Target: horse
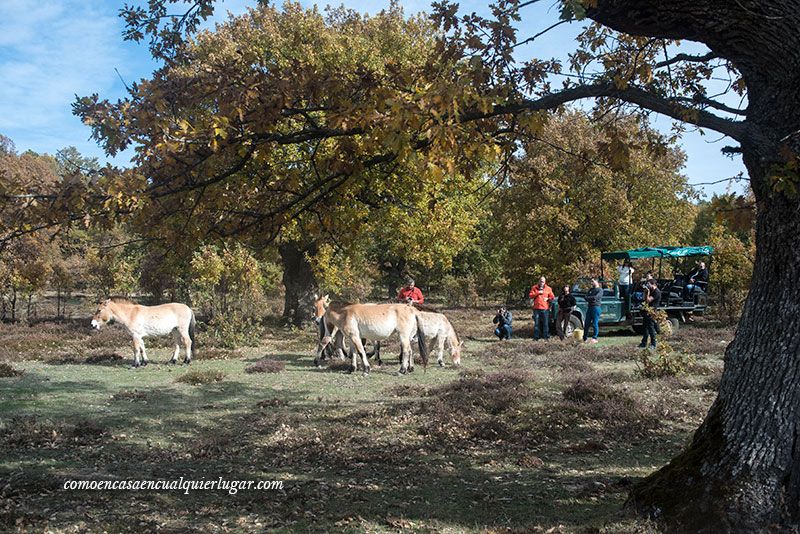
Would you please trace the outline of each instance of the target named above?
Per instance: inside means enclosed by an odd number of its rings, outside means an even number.
[[[137,304],[127,298],[113,297],[100,302],[91,322],[92,327],[98,330],[105,324],[115,321],[123,324],[133,338],[134,358],[133,367],[139,367],[141,353],[141,365],[146,366],[148,362],[143,340],[147,336],[172,334],[175,344],[175,349],[172,358],[167,363],[176,364],[182,343],[186,353],[183,363],[187,365],[191,363],[192,357],[192,350],[195,343],[195,315],[191,308],[182,303],[171,303],[154,306],[146,306]]]
[[[421,310],[417,307],[421,317],[426,339],[435,344],[437,353],[437,362],[440,367],[444,367],[444,350],[446,346],[450,353],[453,365],[459,366],[461,358],[461,348],[464,342],[459,340],[450,322],[444,314],[438,312],[426,311]],[[375,341],[375,347],[370,355],[375,354],[379,365],[383,362],[380,357],[380,341]]]
[[[437,364],[443,368],[444,364],[443,356],[445,344],[449,350],[453,364],[459,367],[461,356],[461,348],[464,342],[459,340],[449,320],[444,314],[436,312],[420,311],[419,313],[422,319],[422,324],[424,328],[424,335],[432,339],[436,342],[437,350]]]
[[[377,341],[389,338],[395,331],[399,334],[401,346],[401,363],[400,374],[413,371],[414,363],[411,357],[411,340],[415,333],[419,332],[418,343],[424,366],[427,367],[428,352],[421,317],[417,310],[406,304],[350,304],[337,309],[331,307],[329,295],[315,297],[315,320],[318,324],[322,321],[331,326],[331,331],[319,340],[314,364],[319,365],[320,359],[326,347],[340,330],[355,350],[352,355],[351,372],[357,371],[357,355],[360,355],[365,376],[370,372],[370,366],[361,338]]]

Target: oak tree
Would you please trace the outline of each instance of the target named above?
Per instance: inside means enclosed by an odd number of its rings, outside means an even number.
[[[375,24],[373,45],[361,47],[356,37],[331,46],[331,34],[289,4],[281,12],[262,6],[227,29],[231,34],[252,34],[253,28],[287,26],[294,38],[255,39],[256,47],[237,42],[235,36],[221,43],[200,34],[194,41],[182,35],[209,11],[213,0],[199,0],[184,16],[164,18],[168,0],[150,0],[147,9],[125,9],[131,38],[150,37],[153,51],[166,66],[133,89],[130,98],[114,104],[91,97],[78,101],[76,109],[111,154],[135,141],[139,147],[138,169],[127,173],[114,192],[124,210],[142,205],[181,214],[188,232],[204,232],[191,223],[200,208],[204,220],[215,220],[221,236],[250,227],[270,237],[286,222],[344,191],[354,197],[362,184],[393,183],[392,165],[410,165],[419,153],[417,169],[469,173],[469,162],[513,153],[516,138],[542,128],[542,112],[579,99],[595,98],[597,117],[627,106],[720,133],[732,140],[728,151],[743,156],[757,205],[756,254],[752,287],[734,341],[729,345],[718,398],[686,451],[633,489],[630,501],[636,508],[680,525],[737,530],[796,524],[800,519],[800,413],[798,313],[800,262],[798,188],[800,114],[798,100],[800,4],[795,0],[690,0],[563,0],[563,20],[587,17],[595,22],[582,34],[567,66],[548,58],[515,61],[517,44],[542,36],[519,34],[533,24],[525,18],[525,7],[537,1],[497,0],[486,17],[459,14],[457,5],[437,1],[432,11],[441,31],[432,32],[417,19],[409,19],[411,33],[392,32],[392,25]],[[712,97],[711,78],[729,79],[728,90],[747,98],[745,108]],[[281,166],[281,173],[260,173],[296,149],[304,151],[316,165]],[[338,11],[327,24],[345,33],[362,19]],[[688,53],[677,48],[682,40],[706,44],[708,52]],[[219,190],[210,203],[200,203],[210,188]],[[552,77],[567,73],[566,81],[556,87]],[[436,171],[416,176],[435,182]],[[368,50],[392,51],[378,57]],[[296,13],[284,21],[279,13]]]

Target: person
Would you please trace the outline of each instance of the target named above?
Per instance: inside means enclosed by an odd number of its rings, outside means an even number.
[[[688,299],[692,297],[695,291],[698,287],[704,290],[707,284],[708,278],[708,272],[706,268],[705,262],[697,262],[695,269],[688,274],[688,282],[684,289],[684,298]]]
[[[565,333],[567,330],[572,313],[576,305],[576,301],[573,295],[571,294],[569,285],[565,285],[562,290],[562,294],[558,298],[558,312],[556,324],[557,334],[561,340],[565,340]]]
[[[603,290],[598,279],[592,278],[592,286],[586,294],[587,309],[587,313],[584,324],[584,329],[583,338],[584,342],[597,343],[599,334],[599,322],[602,302]],[[593,337],[589,341],[588,334],[590,325],[593,329]]]
[[[492,322],[497,325],[494,332],[497,337],[501,340],[511,339],[512,333],[512,324],[513,320],[512,313],[505,308],[502,304],[497,311],[497,313]]]
[[[424,297],[420,289],[415,286],[415,280],[409,276],[406,281],[406,285],[399,290],[397,300],[402,302],[406,302],[410,304],[422,304],[424,301]]]
[[[656,342],[657,324],[655,318],[649,314],[645,309],[642,313],[644,334],[639,347],[643,348],[647,347],[648,337],[650,340],[650,347],[656,349]],[[645,300],[649,308],[654,310],[660,305],[661,297],[661,292],[658,288],[657,284],[655,280],[649,280],[646,285]]]
[[[619,281],[618,281],[620,296],[623,301],[627,301],[630,295],[633,282],[633,276],[634,270],[631,264],[630,260],[625,260],[622,265],[617,267],[619,277]]]
[[[551,288],[546,283],[546,278],[541,276],[538,284],[532,287],[529,293],[529,298],[533,299],[534,338],[536,340],[542,338],[546,340],[549,339],[549,315],[550,303],[555,300],[555,296]]]

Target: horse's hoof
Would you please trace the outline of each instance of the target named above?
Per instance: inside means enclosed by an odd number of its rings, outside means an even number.
[[[350,366],[348,369],[348,374],[350,374],[354,373],[357,369],[355,366]]]
[[[414,367],[409,367],[408,370],[409,373],[413,373],[414,371]]]
[[[444,367],[445,365],[443,361],[441,360],[440,360],[437,362],[440,367]]]
[[[136,362],[131,365],[132,370],[140,367],[140,364],[137,362]]]
[[[403,375],[407,372],[405,368],[401,367],[398,373],[399,375]]]
[[[149,362],[147,361],[149,360],[144,360],[141,364],[142,367],[147,366]]]
[[[368,377],[370,372],[369,368],[368,370],[367,368],[362,374],[363,377]]]

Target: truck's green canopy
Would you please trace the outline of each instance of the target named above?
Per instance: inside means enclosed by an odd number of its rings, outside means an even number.
[[[636,259],[662,257],[663,258],[697,256],[704,256],[713,254],[713,247],[708,246],[682,247],[667,246],[663,247],[646,247],[623,251],[602,252],[601,260],[626,259]]]

